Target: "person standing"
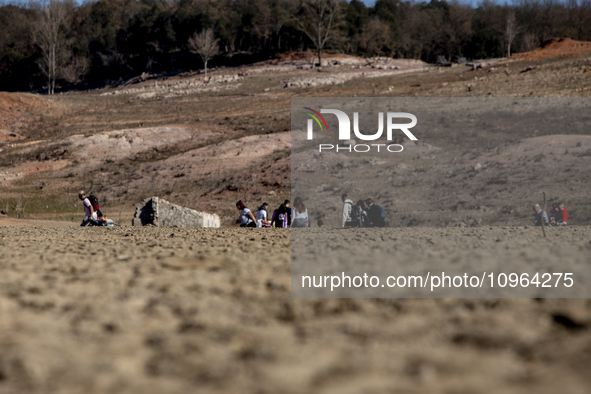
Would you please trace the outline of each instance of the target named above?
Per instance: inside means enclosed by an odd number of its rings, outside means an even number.
[[[87,197],[84,191],[80,191],[78,194],[79,199],[83,202],[83,204],[85,212],[85,216],[81,224],[81,226],[87,226],[90,224],[91,220],[97,220],[97,213],[94,209],[90,201]]]
[[[354,226],[353,217],[353,204],[352,200],[349,199],[346,193],[342,194],[343,209],[342,220],[342,227],[352,227]]]
[[[381,207],[374,203],[370,197],[366,202],[368,208],[367,213],[369,223],[369,227],[385,227],[385,219],[383,218],[382,211]]]
[[[307,210],[300,197],[296,197],[294,202],[294,206],[291,210],[291,227],[297,228],[300,227],[310,227],[309,219]]]
[[[246,207],[244,203],[241,200],[236,203],[236,208],[241,211],[238,221],[240,223],[240,227],[256,227],[256,219],[252,213],[249,208]]]

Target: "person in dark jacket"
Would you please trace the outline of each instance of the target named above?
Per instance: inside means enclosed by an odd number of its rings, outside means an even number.
[[[291,204],[290,200],[285,199],[284,204],[283,204],[286,210],[288,216],[288,220],[287,227],[291,227],[292,217],[291,218],[292,214]]]
[[[539,204],[533,204],[533,209],[535,213],[534,220],[534,225],[537,226],[542,226],[542,224],[546,226],[549,226],[549,222],[548,217],[546,212],[540,208]]]
[[[279,208],[273,213],[271,225],[276,228],[290,228],[290,217],[288,213],[292,210],[288,208],[282,203]]]
[[[367,211],[367,215],[369,223],[369,227],[385,227],[385,221],[382,217],[381,209],[378,205],[374,204],[373,200],[370,198],[366,200],[367,207],[368,207]]]
[[[355,223],[355,227],[359,227],[361,228],[369,226],[369,222],[368,217],[366,204],[363,200],[359,200],[353,208],[353,218]]]
[[[554,203],[552,206],[552,208],[548,213],[550,225],[556,225],[557,220],[556,219],[559,213],[559,207],[558,209],[559,203]]]

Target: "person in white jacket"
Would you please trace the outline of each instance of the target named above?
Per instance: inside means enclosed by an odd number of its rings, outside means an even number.
[[[85,212],[85,216],[82,223],[81,222],[81,226],[87,226],[89,225],[91,220],[97,220],[97,213],[94,209],[90,201],[83,190],[78,193],[79,200],[83,201],[83,204]]]
[[[353,209],[353,204],[352,200],[348,199],[348,197],[346,193],[345,192],[342,196],[343,205],[342,226],[343,227],[352,227],[353,225],[353,219],[352,215]]]

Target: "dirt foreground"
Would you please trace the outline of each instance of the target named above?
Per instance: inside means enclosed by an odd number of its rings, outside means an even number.
[[[71,227],[79,225],[79,223],[71,221],[69,222],[65,221],[45,220],[34,220],[16,219],[0,216],[0,227],[24,226],[45,227]]]
[[[591,382],[587,369],[591,360],[591,303],[587,300],[531,299],[290,299],[290,231],[245,229],[90,228],[0,227],[0,393],[341,393],[588,393]],[[494,241],[501,228],[479,228],[480,237],[450,240],[458,250],[484,242],[491,254],[509,242],[524,246],[522,240],[507,237],[502,244]],[[581,243],[589,227],[574,227],[561,235],[559,245],[588,257],[590,245]],[[439,247],[427,241],[442,230],[425,228],[414,248],[436,254]],[[400,230],[393,229],[401,246],[410,242]],[[536,243],[523,247],[524,257],[536,251]]]

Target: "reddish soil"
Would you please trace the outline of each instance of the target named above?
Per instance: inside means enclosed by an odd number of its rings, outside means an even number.
[[[0,92],[0,143],[15,141],[28,137],[29,128],[36,128],[32,123],[33,119],[32,114],[36,114],[45,113],[57,107],[55,103],[47,100],[42,99],[31,94],[13,93]]]
[[[554,38],[543,43],[542,46],[532,51],[513,55],[512,58],[523,60],[534,60],[556,58],[571,56],[582,56],[591,54],[591,42],[573,40],[568,38]]]

